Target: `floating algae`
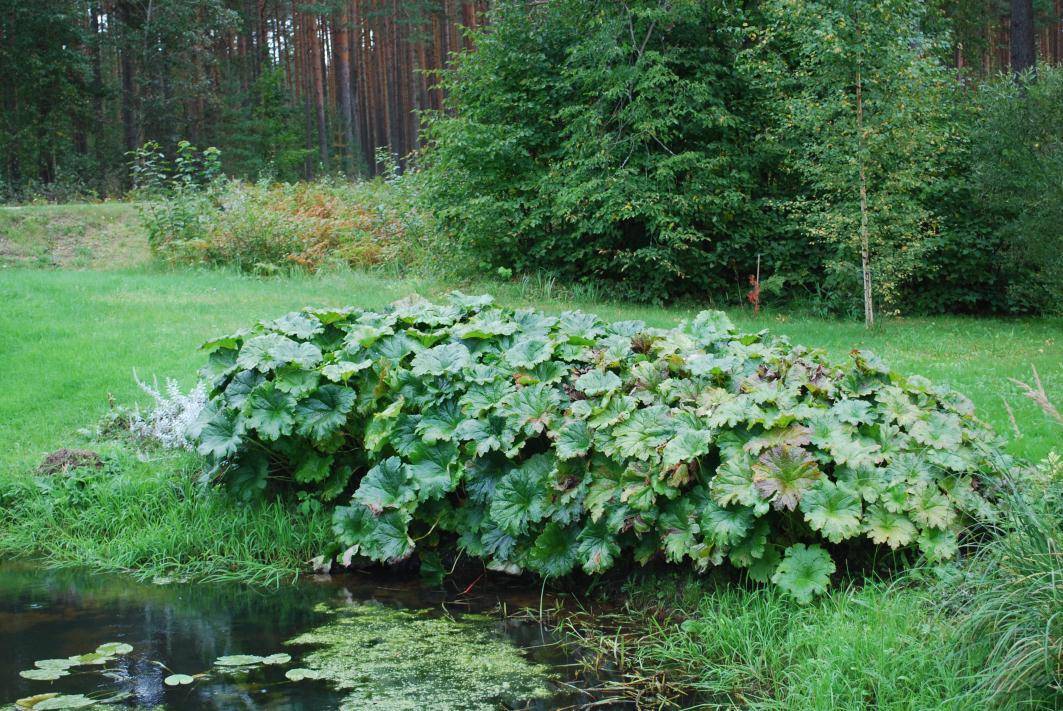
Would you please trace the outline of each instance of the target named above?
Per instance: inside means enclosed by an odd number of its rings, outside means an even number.
[[[466,614],[457,619],[436,616],[427,611],[398,610],[371,603],[358,603],[338,609],[321,608],[333,616],[332,622],[290,640],[289,644],[319,646],[301,661],[347,694],[340,709],[365,709],[371,706],[379,711],[397,711],[431,709],[443,711],[481,711],[548,697],[547,668],[524,659],[519,649],[506,641],[497,629],[497,621],[482,615]]]

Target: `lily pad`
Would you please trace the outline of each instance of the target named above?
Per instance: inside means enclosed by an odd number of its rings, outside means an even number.
[[[290,654],[284,653],[276,653],[262,658],[262,663],[268,665],[281,665],[289,663],[292,658]]]
[[[109,655],[124,655],[133,651],[133,646],[126,643],[110,642],[109,643],[101,644],[96,650],[96,654]]]
[[[164,684],[168,686],[178,686],[190,684],[194,682],[194,677],[184,674],[173,674],[168,676],[164,680]]]
[[[288,670],[285,674],[286,678],[292,681],[299,681],[311,679],[316,680],[322,677],[321,672],[315,670],[303,668],[294,668]]]
[[[55,668],[43,669],[32,669],[18,672],[22,678],[38,681],[54,681],[69,674],[68,670]]]
[[[22,698],[15,701],[15,705],[17,708],[24,709],[34,708],[35,706],[43,701],[60,696],[59,692],[50,692]]]
[[[75,665],[75,662],[69,659],[63,658],[58,659],[50,659],[38,660],[34,662],[35,666],[41,669],[60,669],[65,670]]]
[[[69,709],[84,708],[96,705],[97,701],[82,694],[75,695],[59,695],[41,702],[32,707],[36,711],[55,711]]]
[[[216,666],[229,667],[236,667],[257,665],[264,661],[264,657],[253,655],[229,655],[220,657],[215,662]]]
[[[86,654],[70,656],[69,660],[73,662],[72,666],[87,665],[100,665],[108,663],[114,659],[112,655],[95,652],[91,652]]]

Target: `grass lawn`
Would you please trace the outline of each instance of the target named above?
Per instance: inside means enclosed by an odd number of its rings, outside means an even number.
[[[78,253],[80,241],[64,242],[63,229],[75,235],[125,228],[129,205],[28,209],[51,217],[15,217],[0,209],[0,258],[21,250],[0,269],[0,554],[35,552],[57,562],[162,574],[274,582],[295,571],[327,539],[328,522],[312,512],[294,512],[276,504],[247,508],[194,486],[196,457],[164,454],[146,459],[118,445],[91,442],[108,456],[106,468],[64,481],[29,476],[47,451],[86,443],[77,430],[95,425],[112,400],[126,404],[144,400],[132,377],[173,377],[190,387],[204,358],[196,347],[206,339],[305,305],[380,305],[414,292],[433,297],[448,288],[434,281],[343,272],[313,276],[255,278],[222,271],[164,271],[148,265],[142,236],[130,231],[128,247],[98,248],[81,264],[61,256]],[[638,631],[618,648],[619,632],[607,629],[596,642],[588,629],[576,629],[595,648],[617,652],[634,675],[649,681],[643,700],[648,706],[667,697],[670,683],[721,705],[784,709],[962,709],[986,707],[987,699],[973,684],[991,656],[987,644],[963,646],[954,612],[940,605],[940,583],[910,577],[891,583],[873,581],[835,589],[812,605],[800,607],[771,588],[751,588],[676,577],[629,586]],[[768,310],[755,320],[749,310],[732,310],[730,315],[742,329],[767,329],[844,359],[853,347],[875,350],[900,372],[924,374],[971,396],[980,416],[1009,438],[1011,452],[1035,460],[1058,448],[1061,429],[1007,378],[1030,379],[1035,366],[1051,401],[1063,403],[1063,319],[889,318],[870,333],[859,324]],[[664,309],[567,299],[537,281],[461,287],[466,291],[492,291],[502,303],[558,310],[581,307],[609,319],[636,318],[667,327],[699,310],[693,306]],[[69,225],[80,219],[97,226],[84,233]],[[1002,707],[1018,708],[1020,696],[1003,697]],[[109,269],[42,269],[38,267],[114,267]]]
[[[35,465],[44,453],[68,444],[77,429],[93,424],[107,407],[108,396],[128,405],[141,397],[132,377],[175,377],[188,387],[203,359],[196,346],[209,338],[305,305],[380,305],[415,291],[428,296],[447,290],[438,283],[353,273],[316,276],[256,278],[219,271],[95,271],[47,270],[8,267],[0,269],[0,341],[5,363],[0,378],[0,469]],[[1063,320],[984,319],[951,317],[893,319],[869,333],[858,323],[821,320],[795,314],[766,312],[755,320],[749,311],[733,310],[730,316],[744,329],[767,328],[798,343],[821,347],[841,359],[853,348],[869,348],[881,354],[895,369],[947,383],[974,399],[980,416],[1010,438],[1013,453],[1037,459],[1059,444],[1059,427],[1008,381],[1008,377],[1031,380],[1031,366],[1036,367],[1051,400],[1063,402]],[[516,285],[477,286],[493,291],[504,303],[540,306],[553,311],[576,307],[594,311],[607,318],[642,318],[654,325],[670,326],[696,312],[696,308],[663,309],[543,298],[538,289]],[[1020,435],[1015,435],[1004,403],[1011,406]]]

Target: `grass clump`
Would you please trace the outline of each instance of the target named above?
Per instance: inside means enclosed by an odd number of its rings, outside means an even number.
[[[967,643],[959,649],[982,666],[977,685],[995,702],[1018,699],[1032,707],[1048,707],[1063,700],[1063,460],[1053,453],[1013,486],[1002,502],[1003,517],[997,534],[975,552],[972,561],[951,579],[946,600],[956,611],[961,636]]]
[[[98,570],[129,571],[142,578],[180,578],[207,581],[235,580],[257,584],[273,584],[294,578],[306,569],[306,562],[323,547],[328,527],[327,518],[318,512],[294,510],[278,502],[242,506],[219,490],[196,482],[203,465],[197,457],[186,454],[149,454],[133,452],[123,445],[108,445],[104,451],[104,466],[72,469],[59,474],[0,477],[0,556],[35,557],[55,566],[88,566]]]

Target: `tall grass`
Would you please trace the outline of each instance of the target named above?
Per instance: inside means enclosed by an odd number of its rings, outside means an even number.
[[[978,549],[947,600],[958,611],[959,633],[965,643],[956,653],[968,655],[981,667],[976,684],[995,703],[1016,703],[1031,707],[1063,707],[1063,460],[1053,453],[1041,464],[1036,475],[1021,483],[1008,478],[1008,489],[1001,501],[1003,516],[997,535]]]
[[[102,570],[126,571],[146,579],[176,577],[205,581],[235,580],[265,585],[292,579],[307,569],[306,562],[325,548],[329,528],[326,515],[299,511],[279,503],[241,504],[215,488],[196,483],[202,464],[190,455],[164,455],[157,461],[142,461],[144,457],[116,445],[106,450],[104,468],[84,469],[48,476],[26,475],[0,480],[0,557],[34,557],[54,566],[77,565]]]
[[[989,698],[974,684],[977,669],[971,660],[951,654],[957,639],[950,620],[938,606],[931,588],[897,583],[873,582],[833,590],[810,605],[799,605],[771,588],[745,588],[731,584],[715,586],[691,583],[683,596],[657,595],[666,582],[658,579],[649,584],[656,603],[637,590],[624,612],[573,618],[565,627],[574,641],[592,651],[593,664],[618,666],[619,681],[607,685],[611,693],[632,700],[639,708],[760,709],[832,710],[837,709],[982,709]]]

